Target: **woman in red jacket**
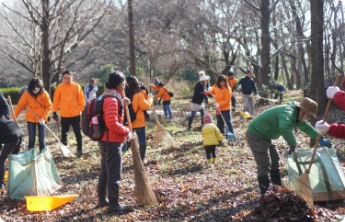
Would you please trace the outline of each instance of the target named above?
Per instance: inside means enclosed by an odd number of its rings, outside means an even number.
[[[107,96],[109,97],[104,98],[103,109],[103,116],[107,129],[102,138],[98,143],[101,155],[101,167],[98,180],[98,207],[102,207],[108,205],[108,203],[105,198],[107,190],[109,203],[109,212],[120,211],[125,211],[129,209],[124,206],[120,206],[118,202],[119,194],[119,182],[121,178],[122,168],[122,147],[126,144],[125,141],[130,139],[132,136],[128,128],[123,125],[124,105],[125,105],[121,95],[124,95],[125,81],[124,74],[117,72],[109,75],[108,81],[105,85],[107,89],[103,92],[103,97]]]
[[[345,124],[328,124],[327,122],[323,123],[322,124],[323,120],[321,120],[317,122],[315,127],[318,132],[322,134],[325,133],[329,134],[331,136],[338,138],[345,138]],[[326,94],[329,99],[333,99],[333,100],[338,106],[344,110],[345,110],[345,93],[344,91],[340,91],[339,87],[335,87],[331,86],[327,88]],[[343,83],[345,78],[344,76]]]

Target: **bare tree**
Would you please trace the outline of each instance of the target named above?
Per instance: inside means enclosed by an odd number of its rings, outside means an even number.
[[[310,0],[311,24],[311,60],[312,64],[311,75],[311,86],[312,84],[311,90],[310,97],[318,103],[318,115],[322,115],[325,109],[325,103],[324,80],[324,67],[323,44],[323,36],[324,19],[323,15],[324,5],[324,0]]]
[[[3,36],[3,41],[23,56],[17,57],[10,54],[6,49],[2,48],[0,50],[23,67],[34,76],[40,75],[48,92],[50,92],[50,87],[53,81],[58,81],[58,77],[62,70],[74,64],[79,60],[83,60],[92,50],[93,46],[91,43],[85,53],[78,56],[75,61],[67,60],[66,54],[73,53],[76,48],[84,44],[85,39],[91,34],[106,14],[108,5],[107,1],[103,0],[74,0],[70,1],[48,0],[22,0],[15,3],[20,7],[12,6],[2,3],[6,10],[2,10],[0,14],[15,35],[10,37],[17,40],[15,42]],[[20,19],[24,30],[30,35],[23,35],[23,30],[18,27],[16,19]],[[16,18],[9,16],[12,14],[16,15]]]

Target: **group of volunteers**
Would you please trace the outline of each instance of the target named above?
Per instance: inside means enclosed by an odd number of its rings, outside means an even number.
[[[108,206],[109,212],[132,210],[119,204],[119,193],[122,170],[122,156],[124,151],[128,149],[128,144],[133,134],[125,123],[125,107],[131,108],[135,114],[135,118],[132,122],[133,131],[138,135],[140,156],[144,161],[146,150],[146,112],[153,104],[153,98],[162,98],[165,119],[172,119],[172,113],[170,105],[172,95],[164,84],[156,78],[150,86],[159,92],[155,95],[149,93],[146,87],[134,76],[124,76],[119,70],[109,75],[104,91],[99,99],[103,99],[103,117],[106,127],[106,131],[98,142],[101,158],[97,189],[98,193],[98,207]],[[77,155],[83,155],[80,113],[84,110],[86,102],[95,99],[98,88],[92,78],[83,91],[79,84],[73,82],[73,76],[68,70],[62,74],[62,83],[56,87],[52,102],[49,95],[45,90],[41,80],[35,78],[30,81],[27,88],[22,94],[11,116],[5,97],[0,92],[0,145],[4,144],[0,157],[0,191],[4,189],[4,181],[5,161],[10,153],[17,154],[24,134],[13,120],[25,109],[29,138],[29,148],[35,148],[36,127],[38,129],[39,147],[41,151],[46,148],[45,134],[46,124],[52,111],[54,121],[61,123],[61,142],[67,146],[67,136],[70,125],[72,125],[77,141]],[[292,131],[299,129],[315,140],[319,133],[325,133],[340,138],[345,138],[345,125],[332,124],[317,122],[315,130],[307,120],[312,116],[316,116],[318,106],[314,101],[308,98],[303,98],[301,102],[291,102],[268,109],[253,119],[249,124],[246,134],[246,139],[256,162],[259,187],[262,194],[269,188],[270,180],[274,184],[281,185],[279,166],[279,156],[276,145],[272,140],[282,136],[290,147],[289,153],[295,152],[297,142]],[[244,104],[243,109],[253,115],[254,109],[254,96],[260,100],[251,69],[238,81],[232,71],[218,77],[215,84],[209,87],[210,78],[203,70],[199,74],[199,81],[195,84],[193,96],[191,103],[191,114],[188,118],[188,132],[192,127],[192,122],[198,111],[201,115],[203,143],[208,163],[216,163],[216,147],[223,139],[225,125],[234,135],[231,112],[237,109],[236,102],[237,87],[241,85]],[[327,96],[332,99],[345,110],[345,92],[340,91],[339,87],[328,87]],[[205,112],[204,104],[207,97],[214,97],[214,107],[217,124],[213,124],[213,118],[211,114]],[[286,88],[271,85],[282,97]],[[333,146],[328,141],[322,138],[320,144],[329,147]]]
[[[0,144],[4,144],[3,148],[0,146],[1,151],[0,160],[0,192],[4,191],[4,184],[5,162],[9,155],[18,153],[24,136],[23,132],[14,121],[24,109],[26,113],[25,119],[27,124],[28,134],[28,148],[35,148],[36,128],[38,132],[39,147],[40,151],[46,148],[46,122],[48,122],[50,113],[52,112],[54,121],[61,123],[61,142],[67,146],[67,135],[71,124],[77,141],[77,155],[83,156],[81,126],[81,113],[84,109],[86,102],[96,99],[96,95],[98,88],[93,77],[85,86],[83,91],[79,84],[73,82],[73,75],[68,71],[62,72],[62,83],[57,86],[55,90],[52,102],[48,93],[44,88],[42,81],[36,78],[32,79],[22,93],[12,115],[9,112],[9,106],[3,94],[0,94]],[[109,211],[119,211],[126,210],[126,207],[121,207],[118,202],[119,192],[119,180],[121,179],[122,167],[122,155],[128,145],[127,142],[132,137],[132,133],[124,123],[124,106],[131,105],[136,117],[132,122],[132,126],[138,137],[141,159],[144,160],[146,149],[146,112],[151,106],[153,102],[153,98],[162,98],[165,116],[167,118],[172,118],[170,103],[171,98],[165,85],[156,78],[150,86],[159,92],[154,96],[148,92],[144,84],[139,82],[137,78],[133,76],[125,77],[121,72],[117,72],[110,74],[101,98],[103,98],[103,118],[107,129],[98,143],[101,156],[101,167],[98,180],[98,207],[109,205]],[[105,200],[107,193],[109,202]]]
[[[345,138],[345,125],[322,123],[322,120],[317,122],[315,128],[308,122],[310,117],[316,117],[318,107],[317,103],[309,98],[305,97],[299,102],[292,101],[285,104],[276,106],[263,112],[252,120],[249,124],[246,133],[246,139],[254,157],[257,167],[257,177],[261,194],[265,193],[269,187],[270,181],[274,184],[282,186],[279,165],[279,154],[274,140],[282,136],[290,147],[289,154],[295,152],[297,143],[293,131],[297,132],[297,128],[313,139],[317,139],[319,132],[323,135],[327,133],[332,136],[339,138]],[[195,114],[199,111],[202,117],[202,134],[204,139],[203,143],[208,163],[215,163],[216,159],[215,148],[223,140],[224,130],[224,121],[230,132],[234,133],[231,116],[231,109],[236,110],[236,100],[235,98],[237,86],[241,85],[244,104],[243,109],[253,115],[254,101],[252,94],[258,99],[262,98],[258,95],[251,69],[246,72],[246,76],[237,81],[232,72],[228,72],[228,76],[220,75],[213,87],[207,88],[209,80],[203,71],[199,73],[200,81],[194,86],[194,92],[191,104],[191,114],[188,120],[188,130],[191,130],[191,125]],[[345,110],[345,92],[341,91],[338,87],[329,87],[327,90],[327,97],[334,100],[336,104]],[[215,108],[217,125],[213,124],[212,115],[205,112],[202,97],[211,95],[215,97]],[[272,83],[269,88],[274,90],[275,98],[280,97],[280,101],[276,104],[281,104],[283,95],[286,90],[283,85],[276,83]],[[320,145],[331,148],[332,144],[321,136]],[[343,89],[345,89],[345,77],[342,82]]]
[[[248,111],[253,116],[254,110],[254,100],[252,94],[253,92],[256,98],[261,98],[258,94],[254,79],[252,77],[252,70],[248,70],[245,76],[239,80],[235,77],[233,71],[228,71],[227,76],[221,75],[217,78],[216,82],[212,87],[208,87],[209,83],[210,77],[206,75],[204,71],[199,71],[199,81],[195,84],[194,91],[191,103],[191,114],[188,118],[188,126],[187,130],[190,131],[192,127],[193,120],[197,112],[200,112],[202,126],[203,124],[202,132],[204,139],[203,143],[205,150],[208,163],[216,163],[216,157],[215,150],[219,142],[223,140],[223,136],[225,132],[224,126],[226,126],[231,133],[234,134],[231,111],[236,109],[236,103],[237,87],[240,85],[242,89],[242,96],[244,103],[243,111]],[[205,113],[205,109],[203,103],[208,95],[215,98],[214,106],[215,106],[217,126],[214,126],[211,114]]]

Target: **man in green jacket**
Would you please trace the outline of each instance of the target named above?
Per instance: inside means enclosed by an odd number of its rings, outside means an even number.
[[[268,173],[270,173],[272,183],[281,186],[281,180],[279,166],[279,155],[277,151],[276,146],[271,140],[276,139],[282,136],[290,147],[289,154],[295,151],[297,142],[292,131],[295,127],[295,130],[299,129],[305,133],[311,138],[316,139],[319,133],[309,124],[308,120],[310,116],[316,116],[318,106],[316,102],[308,98],[303,98],[301,102],[290,102],[280,106],[277,106],[267,110],[252,120],[248,127],[246,134],[246,138],[257,165],[257,172],[260,191],[262,195],[266,192],[269,186],[269,182]],[[322,138],[320,141],[320,145],[331,147],[333,145]]]

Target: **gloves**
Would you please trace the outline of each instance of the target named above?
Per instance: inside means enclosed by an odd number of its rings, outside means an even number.
[[[153,98],[153,94],[151,93],[149,93],[148,96],[148,98]]]
[[[290,154],[295,152],[296,146],[290,146],[289,152],[289,156]]]
[[[53,118],[57,123],[59,120],[59,118],[56,112],[54,112],[53,114]]]
[[[207,96],[209,93],[210,92],[204,91],[204,96]]]
[[[131,132],[130,131],[127,137],[127,142],[130,142],[133,136],[133,133]]]
[[[131,100],[127,97],[124,97],[123,100],[125,103],[127,105],[131,104]]]
[[[339,87],[337,87],[329,86],[326,92],[326,94],[329,99],[333,99],[335,94],[336,93],[340,91]]]
[[[219,103],[215,103],[215,107],[218,108],[220,107],[220,104]]]
[[[46,124],[45,123],[45,121],[42,117],[40,120],[39,118],[39,123],[42,125]]]
[[[208,92],[212,92],[212,87],[209,87],[208,90]]]
[[[260,97],[257,93],[257,95],[255,95],[256,100],[257,99],[261,99],[261,95]]]
[[[328,123],[327,122],[321,123],[324,121],[322,120],[321,120],[317,122],[316,123],[315,127],[318,133],[323,134],[328,132],[330,127]]]
[[[332,143],[331,143],[327,140],[322,137],[321,138],[319,144],[322,146],[327,146],[325,147],[331,148],[332,147]]]
[[[239,94],[236,90],[236,92],[234,92],[234,96],[237,96]]]

